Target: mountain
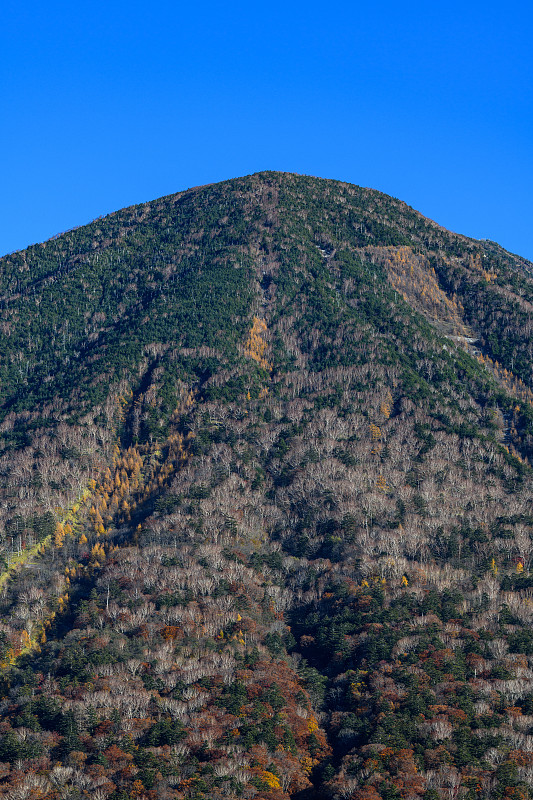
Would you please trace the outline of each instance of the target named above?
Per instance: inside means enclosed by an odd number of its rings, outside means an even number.
[[[282,173],[266,172],[196,189],[123,210],[0,260],[0,506],[2,572],[0,576],[0,797],[93,800],[251,798],[258,800],[526,798],[533,797],[533,525],[531,460],[533,456],[533,264],[490,243],[449,232],[398,200],[351,184]]]

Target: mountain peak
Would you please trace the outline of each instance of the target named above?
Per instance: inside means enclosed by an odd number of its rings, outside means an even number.
[[[280,172],[262,172],[134,205],[3,259],[0,274],[0,510],[2,534],[0,796],[28,798],[215,798],[379,800],[457,796],[528,797],[531,789],[529,732],[533,693],[531,656],[533,382],[531,265],[487,240],[477,241],[446,230],[395,198],[347,183]]]

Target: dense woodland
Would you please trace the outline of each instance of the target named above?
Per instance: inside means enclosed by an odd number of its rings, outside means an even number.
[[[490,242],[472,240],[445,230],[396,199],[348,184],[280,173],[261,173],[131,207],[0,260],[0,796],[17,800],[195,800],[229,798],[264,800],[446,800],[450,798],[533,798],[533,337],[533,265]]]

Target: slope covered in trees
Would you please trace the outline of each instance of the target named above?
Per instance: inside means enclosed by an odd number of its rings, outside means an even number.
[[[132,207],[1,260],[0,477],[3,572],[0,577],[0,796],[16,798],[255,798],[259,799],[529,798],[533,793],[533,514],[532,510],[533,360],[529,321],[533,292],[532,265],[496,246],[448,232],[393,198],[352,185],[280,173],[262,173]]]

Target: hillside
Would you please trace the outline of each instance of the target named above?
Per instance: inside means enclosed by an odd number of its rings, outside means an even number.
[[[533,265],[492,243],[451,233],[394,198],[345,183],[280,173],[261,173],[134,206],[0,260],[0,507],[2,572],[0,576],[0,796],[12,799],[251,798],[258,800],[533,798],[533,525],[531,460],[533,456]]]

